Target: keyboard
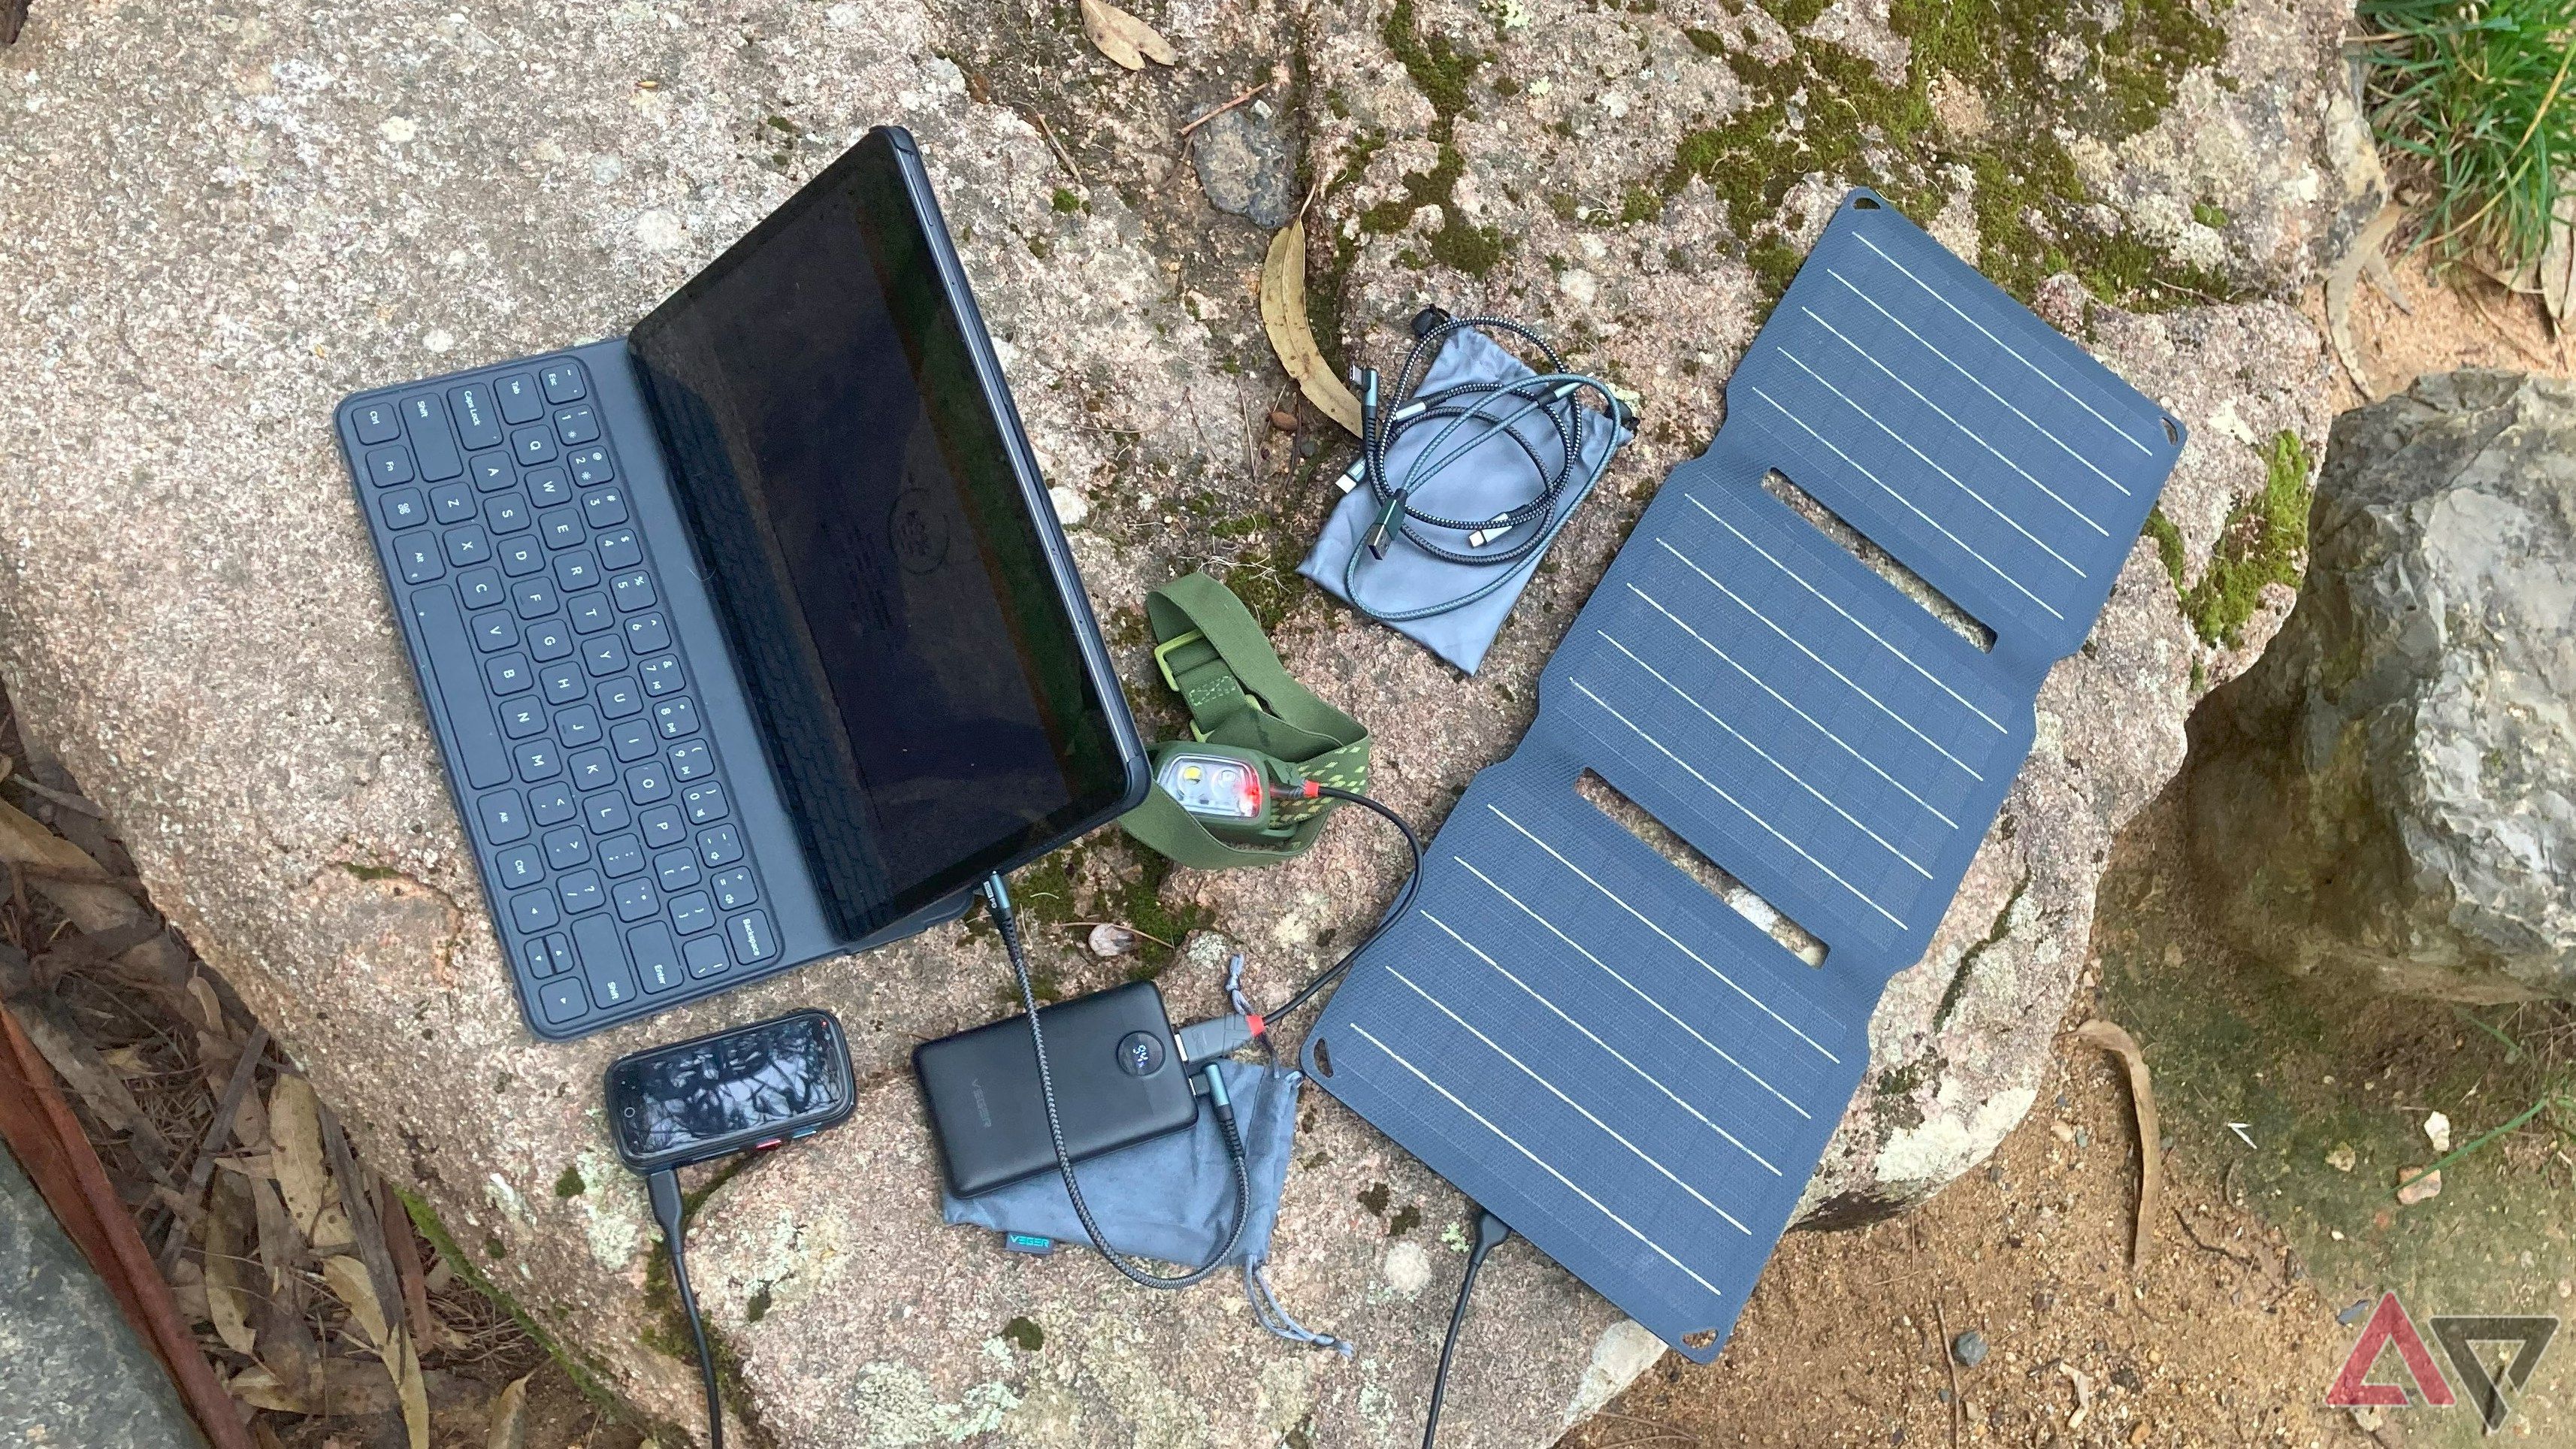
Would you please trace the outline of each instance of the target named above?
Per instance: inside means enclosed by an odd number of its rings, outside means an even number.
[[[776,962],[781,950],[724,763],[700,716],[691,667],[662,604],[661,576],[635,518],[591,380],[580,360],[561,356],[345,403],[342,428],[397,609],[414,626],[415,660],[437,722],[496,922],[533,1027],[557,1039],[646,1012]]]

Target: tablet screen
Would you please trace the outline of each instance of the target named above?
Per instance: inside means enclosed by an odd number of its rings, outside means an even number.
[[[1093,625],[1061,548],[1041,485],[1013,466],[1014,415],[983,383],[927,229],[939,225],[924,187],[919,208],[886,131],[873,132],[642,323],[631,337],[681,493],[782,784],[838,927],[855,937],[956,892],[998,865],[1098,822],[1123,804],[1131,781],[1114,682],[1105,697],[1083,644]]]

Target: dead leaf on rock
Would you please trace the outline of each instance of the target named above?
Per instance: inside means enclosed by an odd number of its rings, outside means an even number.
[[[1361,433],[1361,404],[1321,355],[1308,321],[1305,289],[1306,243],[1302,216],[1274,236],[1261,274],[1259,299],[1265,330],[1284,369],[1317,408],[1356,437]]]
[[[1177,51],[1159,31],[1128,12],[1103,0],[1081,0],[1081,18],[1086,35],[1107,58],[1130,71],[1142,70],[1148,59],[1168,67],[1177,63]]]

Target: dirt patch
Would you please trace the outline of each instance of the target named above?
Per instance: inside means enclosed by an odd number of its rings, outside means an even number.
[[[2553,330],[2539,299],[2477,278],[2452,285],[2434,278],[2421,254],[2403,254],[2400,244],[2392,244],[2387,282],[2365,275],[2356,290],[2350,313],[2350,332],[2369,384],[2366,395],[2348,374],[2341,375],[2334,406],[2345,409],[2403,391],[2419,377],[2463,368],[2490,368],[2576,376],[2576,350]],[[2321,292],[2312,288],[2302,307],[2322,328],[2325,316]]]

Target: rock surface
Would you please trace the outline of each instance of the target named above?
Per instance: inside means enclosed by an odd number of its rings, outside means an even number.
[[[201,1445],[204,1441],[158,1359],[134,1332],[106,1286],[67,1235],[9,1150],[0,1146],[0,1361],[9,1367],[0,1384],[0,1442],[30,1446],[90,1446]]]
[[[230,0],[183,16],[51,6],[0,63],[0,275],[0,666],[25,717],[116,817],[156,898],[292,1048],[378,1161],[409,1175],[465,1256],[615,1392],[674,1425],[697,1412],[639,1186],[619,1169],[595,1118],[598,1072],[615,1053],[818,1001],[842,1015],[866,1086],[854,1121],[716,1187],[697,1214],[692,1262],[747,1413],[778,1444],[1394,1444],[1412,1437],[1461,1255],[1461,1200],[1327,1098],[1310,1094],[1278,1234],[1277,1287],[1300,1315],[1363,1346],[1354,1362],[1279,1345],[1220,1287],[1148,1301],[1082,1254],[1030,1261],[937,1226],[930,1152],[902,1060],[910,1045],[1007,1009],[997,951],[968,929],[829,964],[569,1047],[533,1043],[520,1024],[324,420],[344,392],[621,331],[871,123],[900,120],[920,134],[1015,390],[1127,678],[1149,682],[1141,593],[1192,566],[1221,571],[1275,629],[1290,669],[1376,730],[1384,796],[1427,824],[1520,733],[1538,668],[1657,481],[1715,430],[1722,385],[1823,201],[1854,180],[1878,183],[2190,424],[2194,437],[2167,496],[2174,555],[2141,544],[2092,643],[2049,682],[2038,749],[1924,965],[1897,977],[1874,1024],[1874,1071],[1811,1193],[1817,1222],[1881,1215],[1966,1171],[2020,1118],[2084,955],[2095,875],[2111,834],[2176,768],[2190,699],[2269,632],[2259,615],[2229,653],[2194,638],[2175,603],[2264,484],[2268,439],[2320,436],[2324,370],[2314,333],[2281,301],[2347,201],[2320,142],[2339,7],[2321,0],[2240,0],[2222,37],[2177,0],[2134,7],[2181,38],[2097,36],[2103,55],[2172,54],[2171,75],[2120,86],[2144,111],[2097,105],[2083,45],[2055,72],[1916,31],[1914,5],[1609,11],[1501,0],[1488,11],[1330,1],[1302,11],[1215,0],[1140,7],[1184,52],[1180,69],[1130,77],[1090,51],[1067,11],[994,3],[574,0],[363,16],[302,0]],[[1313,287],[1327,345],[1380,357],[1423,300],[1525,314],[1643,400],[1648,434],[1587,503],[1473,682],[1324,602],[1292,577],[1348,444],[1308,413],[1297,437],[1261,421],[1296,400],[1262,342],[1251,295],[1266,236],[1219,209],[1178,128],[1285,66],[1319,211]],[[1168,874],[1106,836],[1023,874],[1041,974],[1066,993],[1108,985],[1139,963],[1081,952],[1081,920],[1229,931],[1249,948],[1255,997],[1281,1000],[1395,884],[1400,852],[1363,821],[1278,872]],[[1517,1242],[1485,1275],[1448,1417],[1458,1443],[1537,1446],[1614,1395],[1659,1347]],[[1215,1006],[1214,972],[1154,950],[1176,1014]],[[1935,139],[1969,174],[1915,164]],[[1877,137],[1826,123],[1866,106]],[[1139,684],[1150,732],[1173,704]]]
[[[2576,799],[2576,717],[2576,384],[2503,372],[2460,372],[2424,378],[2411,391],[2337,419],[2313,513],[2313,567],[2295,608],[2261,662],[2211,698],[2195,722],[2189,796],[2197,864],[2253,947],[2291,970],[2340,972],[2384,990],[2469,1002],[2576,996]]]

